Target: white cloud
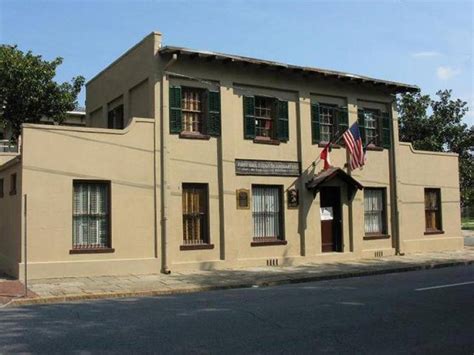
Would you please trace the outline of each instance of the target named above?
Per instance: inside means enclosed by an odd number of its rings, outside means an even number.
[[[448,66],[439,66],[437,69],[436,73],[438,78],[442,80],[448,80],[461,73],[461,70],[459,69]]]
[[[421,58],[436,57],[441,55],[442,54],[436,51],[419,51],[421,52],[417,52],[410,54],[415,58]]]

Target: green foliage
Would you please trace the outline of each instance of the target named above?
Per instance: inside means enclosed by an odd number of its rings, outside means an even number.
[[[423,95],[419,93],[409,93],[401,95],[398,99],[397,103],[399,115],[400,141],[412,142],[415,149],[435,151],[453,152],[459,154],[461,198],[462,205],[469,206],[474,206],[474,126],[468,127],[462,120],[468,110],[467,103],[459,99],[451,99],[451,90],[445,90],[436,92],[438,99],[431,99],[429,95]]]
[[[63,121],[66,115],[66,111],[73,110],[77,104],[77,97],[85,80],[82,76],[74,77],[70,83],[66,82],[60,84],[54,81],[57,67],[62,63],[62,58],[59,57],[51,61],[43,60],[41,56],[33,55],[31,51],[24,53],[15,46],[7,45],[0,45],[0,124],[11,129],[15,140],[21,132],[21,123],[38,123],[42,117],[48,117],[59,123]]]

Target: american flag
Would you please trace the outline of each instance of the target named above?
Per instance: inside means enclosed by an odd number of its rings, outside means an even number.
[[[343,138],[345,142],[347,149],[349,149],[350,157],[350,169],[353,170],[364,165],[365,161],[365,156],[361,137],[359,127],[357,121],[343,134]]]

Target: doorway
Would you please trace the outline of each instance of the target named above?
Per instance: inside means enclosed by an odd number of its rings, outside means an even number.
[[[341,193],[339,187],[322,187],[320,190],[320,208],[321,224],[322,252],[342,252],[342,227],[341,204]]]

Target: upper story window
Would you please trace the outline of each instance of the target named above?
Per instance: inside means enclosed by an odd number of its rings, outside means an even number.
[[[331,104],[315,103],[311,105],[312,127],[312,143],[318,143],[325,144],[329,142],[333,142],[343,134],[348,127],[348,116],[346,108]]]
[[[199,89],[191,88],[182,88],[182,105],[181,103],[182,110],[182,132],[192,132],[203,133],[203,91]]]
[[[259,96],[243,96],[243,103],[244,125],[244,139],[252,139],[256,142],[269,142],[274,143],[285,142],[289,140],[288,102],[279,100],[275,98]]]
[[[391,136],[390,132],[391,128],[391,122],[389,112],[383,112],[377,109],[367,108],[358,108],[358,122],[363,143],[365,145],[387,148],[390,148],[391,144]]]
[[[203,138],[211,136],[220,136],[221,128],[220,95],[218,91],[212,91],[200,88],[185,87],[177,86],[171,86],[169,95],[170,107],[170,133],[175,134],[179,134],[183,137],[188,137]]]
[[[124,127],[124,109],[123,104],[122,104],[115,107],[108,112],[108,128],[115,129],[123,129]]]

